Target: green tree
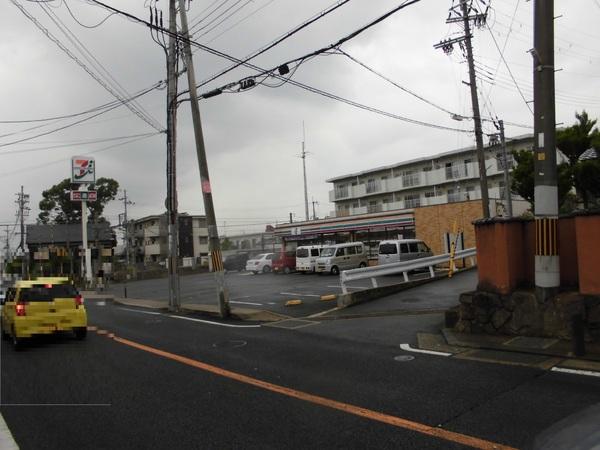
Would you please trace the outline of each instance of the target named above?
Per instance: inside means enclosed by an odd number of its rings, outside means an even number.
[[[222,239],[221,244],[221,249],[224,250],[229,250],[233,248],[234,248],[232,241],[227,237],[226,237]]]
[[[43,224],[54,223],[58,224],[81,223],[81,202],[72,202],[70,199],[70,191],[75,190],[77,186],[71,184],[70,179],[64,179],[61,182],[42,192],[42,199],[39,203],[40,212],[38,216],[38,222]],[[120,184],[115,179],[102,177],[96,180],[96,183],[89,185],[88,190],[97,190],[97,200],[94,202],[88,202],[88,222],[101,222],[107,220],[102,216],[104,208],[108,202],[115,199]]]
[[[576,188],[586,209],[592,206],[599,206],[600,192],[600,160],[599,159],[581,161],[574,167],[574,180]]]
[[[525,199],[534,207],[534,157],[533,152],[526,150],[512,152],[516,165],[512,172],[512,180],[511,191]],[[568,197],[567,195],[573,186],[573,180],[572,171],[568,163],[562,163],[557,166],[558,172],[558,187],[559,205],[562,207],[565,202]]]
[[[596,127],[597,119],[590,120],[586,111],[584,109],[581,114],[576,112],[575,116],[578,122],[573,125],[557,131],[556,136],[557,146],[567,157],[572,168],[577,164],[582,153],[592,147],[592,143],[600,144],[600,133]]]

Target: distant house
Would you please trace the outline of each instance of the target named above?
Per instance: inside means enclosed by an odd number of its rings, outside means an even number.
[[[80,250],[83,246],[81,224],[37,224],[26,226],[26,245],[29,251],[30,267],[35,267],[35,264],[46,265],[46,270],[56,274],[80,274],[80,264],[82,256]],[[111,257],[116,243],[116,238],[108,222],[94,224],[90,223],[87,226],[88,248],[92,249],[92,262],[94,267],[99,267],[95,264],[105,258]]]

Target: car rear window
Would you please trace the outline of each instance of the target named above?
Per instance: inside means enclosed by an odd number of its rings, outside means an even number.
[[[300,258],[308,257],[308,253],[309,255],[308,249],[303,248],[301,249],[297,249],[296,255],[299,259]]]
[[[36,286],[23,290],[21,297],[21,301],[34,302],[47,302],[52,301],[57,298],[72,298],[79,294],[73,285],[67,284],[58,284],[50,287],[44,286]]]
[[[397,254],[397,248],[396,244],[381,244],[379,248],[379,253],[382,254]]]

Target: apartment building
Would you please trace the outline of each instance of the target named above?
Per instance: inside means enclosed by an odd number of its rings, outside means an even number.
[[[168,222],[166,214],[148,216],[138,219],[129,222],[129,244],[136,261],[145,265],[164,262],[168,255]],[[193,258],[196,263],[205,263],[208,257],[208,232],[205,216],[191,215],[182,212],[179,216],[179,258]]]
[[[329,193],[329,200],[335,204],[335,211],[331,212],[331,217],[339,217],[406,209],[470,200],[481,199],[479,167],[475,147],[468,147],[400,163],[331,178],[325,181],[333,183],[333,188]],[[505,199],[505,187],[503,178],[504,162],[500,144],[485,148],[485,162],[490,199]],[[514,150],[533,150],[533,135],[529,134],[507,140],[507,163],[510,170],[513,166],[513,159],[510,153]]]

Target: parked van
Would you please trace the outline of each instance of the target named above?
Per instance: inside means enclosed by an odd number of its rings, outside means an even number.
[[[317,260],[316,270],[318,273],[329,272],[334,275],[339,274],[340,270],[344,270],[367,266],[368,258],[366,246],[361,242],[349,242],[351,243],[337,244],[323,247],[320,256]]]
[[[323,247],[318,245],[312,246],[301,246],[296,249],[296,270],[303,273],[312,272],[316,272],[316,260],[320,255]]]
[[[427,245],[422,240],[412,239],[405,239],[401,240],[389,240],[381,241],[379,245],[378,256],[378,264],[380,265],[403,261],[412,260],[432,256],[433,254]]]

